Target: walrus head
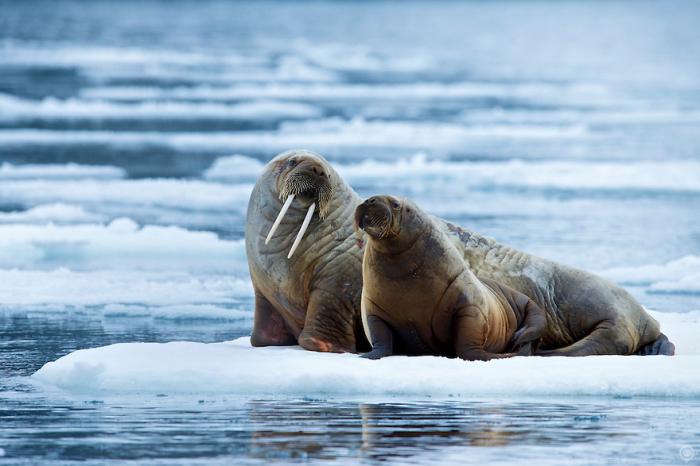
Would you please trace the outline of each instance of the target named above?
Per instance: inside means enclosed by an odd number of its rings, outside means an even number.
[[[399,247],[403,243],[410,244],[423,228],[423,220],[417,207],[411,202],[405,199],[400,199],[387,195],[381,195],[368,198],[356,208],[354,218],[356,231],[363,230],[374,240],[380,242],[390,242]]]
[[[313,152],[301,149],[296,149],[284,152],[278,155],[273,162],[276,176],[276,184],[275,188],[283,205],[267,236],[265,243],[269,242],[285,215],[291,204],[295,202],[308,209],[300,229],[287,257],[292,256],[307,230],[316,211],[319,219],[324,220],[329,213],[330,202],[334,193],[334,189],[339,179],[336,173],[322,156]]]

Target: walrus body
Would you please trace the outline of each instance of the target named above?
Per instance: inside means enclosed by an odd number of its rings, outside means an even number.
[[[355,225],[369,234],[363,260],[362,317],[373,351],[363,356],[375,359],[396,353],[417,355],[426,354],[454,357],[470,360],[485,360],[529,354],[531,344],[539,338],[546,324],[544,312],[527,296],[492,280],[481,281],[466,267],[463,257],[439,224],[409,201],[400,201],[389,196],[374,196],[356,208]]]
[[[254,326],[251,338],[252,346],[290,345],[299,344],[306,349],[318,351],[351,352],[368,347],[362,328],[360,313],[361,273],[361,251],[355,246],[352,213],[360,199],[321,156],[307,151],[296,150],[282,153],[269,163],[253,189],[248,207],[245,232],[247,257],[255,294]],[[309,226],[305,233],[300,227],[303,223]],[[276,216],[278,227],[272,229]]]
[[[362,251],[355,246],[353,231],[353,213],[361,200],[322,157],[307,151],[297,150],[280,154],[266,166],[251,195],[246,220],[246,251],[255,294],[255,315],[251,343],[256,346],[301,344],[306,349],[320,351],[356,351],[368,346],[361,323]],[[435,217],[435,224],[446,233],[463,256],[468,268],[481,280],[493,280],[527,295],[546,312],[547,324],[540,347],[555,354],[577,355],[610,354],[673,354],[673,346],[660,331],[658,323],[626,292],[619,287],[594,275],[521,252]],[[311,205],[318,203],[320,208],[310,217],[307,233],[298,243],[297,252],[289,260],[286,256],[293,246],[293,239]],[[269,243],[264,240],[291,193],[297,195]],[[288,165],[293,158],[295,166]]]
[[[547,325],[541,337],[538,354],[545,355],[577,356],[598,355],[674,355],[675,347],[661,331],[659,325],[629,293],[620,287],[596,275],[519,251],[440,219],[436,219],[448,231],[453,243],[459,247],[468,266],[478,277],[491,279],[517,290],[532,298],[546,313]]]

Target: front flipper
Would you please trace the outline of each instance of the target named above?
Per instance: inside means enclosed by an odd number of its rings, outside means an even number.
[[[523,322],[521,326],[514,334],[509,345],[514,351],[518,351],[523,345],[531,344],[536,347],[539,339],[544,331],[546,326],[546,319],[545,312],[532,300],[523,294],[519,293],[517,303],[524,316]]]
[[[311,291],[303,330],[298,338],[299,345],[308,350],[322,352],[334,352],[339,353],[356,351],[355,332],[355,312],[349,304],[342,301],[335,294],[318,289]]]
[[[393,334],[391,328],[380,318],[374,315],[368,315],[366,320],[370,335],[369,336],[371,342],[372,348],[370,352],[362,354],[361,357],[374,360],[393,355]]]
[[[487,323],[483,315],[476,309],[470,308],[457,313],[454,322],[454,338],[456,355],[463,360],[474,361],[487,361],[493,359],[503,359],[518,356],[527,356],[531,354],[532,350],[530,343],[523,344],[518,352],[500,353],[495,353],[485,349],[487,329]]]
[[[251,337],[251,345],[255,347],[274,346],[290,346],[296,344],[296,340],[289,330],[283,318],[270,302],[260,293],[256,289],[255,294],[255,305],[253,331]]]

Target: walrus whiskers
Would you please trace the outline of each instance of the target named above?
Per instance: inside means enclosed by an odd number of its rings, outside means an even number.
[[[304,234],[308,228],[315,210],[316,203],[312,203],[310,206],[305,218],[287,257],[289,259],[291,258],[302,239]]]
[[[265,240],[265,244],[269,244],[268,243],[276,230],[279,226],[282,220],[290,206],[292,202],[295,197],[295,194],[290,194],[287,198],[275,221],[272,226]]]

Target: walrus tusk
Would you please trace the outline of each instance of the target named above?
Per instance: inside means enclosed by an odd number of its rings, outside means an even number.
[[[298,233],[287,257],[289,260],[292,256],[302,239],[304,234],[307,229],[309,225],[315,209],[316,204],[312,203],[307,212],[306,216]]]
[[[290,194],[287,198],[283,206],[273,224],[265,240],[265,244],[268,244],[272,236],[278,227],[291,204],[296,194]]]

